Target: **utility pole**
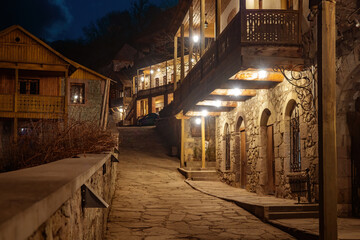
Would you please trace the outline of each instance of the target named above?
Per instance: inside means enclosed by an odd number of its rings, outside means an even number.
[[[337,163],[336,140],[336,72],[335,68],[336,50],[336,45],[335,0],[322,0],[319,5],[318,23],[318,41],[317,45],[318,49],[318,84],[319,88],[318,103],[319,108],[318,112],[319,134],[319,164],[320,204],[319,203],[320,210],[319,227],[320,239],[325,240],[337,240]]]

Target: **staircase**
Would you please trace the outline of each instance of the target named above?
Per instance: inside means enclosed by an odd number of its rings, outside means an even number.
[[[216,169],[216,163],[214,162],[206,162],[206,168],[202,169],[201,166],[201,162],[199,161],[189,161],[191,162],[186,162],[186,167],[182,168],[178,168],[178,171],[187,179],[189,179],[195,181],[219,181]]]
[[[264,218],[267,220],[283,219],[304,218],[318,218],[319,214],[318,209],[318,204],[298,204],[300,205],[282,206],[272,206],[264,207]]]

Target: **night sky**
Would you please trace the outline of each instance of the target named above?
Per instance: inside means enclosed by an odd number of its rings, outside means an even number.
[[[19,24],[35,35],[49,42],[56,40],[72,39],[76,39],[82,36],[82,28],[86,26],[112,11],[121,11],[130,9],[132,0],[5,0],[3,2],[0,17],[0,30],[15,24]],[[150,2],[159,6],[167,0],[150,0]]]

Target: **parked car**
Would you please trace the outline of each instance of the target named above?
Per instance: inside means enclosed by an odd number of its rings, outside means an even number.
[[[155,125],[157,121],[159,118],[159,114],[155,113],[151,113],[147,115],[139,119],[138,118],[137,125],[140,126],[148,126]]]

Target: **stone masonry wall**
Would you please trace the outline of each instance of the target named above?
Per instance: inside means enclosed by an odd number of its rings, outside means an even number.
[[[96,122],[100,121],[101,112],[103,97],[102,99],[101,85],[101,81],[97,80],[88,80],[87,83],[87,89],[85,94],[86,98],[86,104],[69,105],[68,111],[69,115],[69,118],[72,118],[77,120],[86,121],[92,121]]]
[[[81,189],[78,189],[73,196],[73,197],[68,200],[44,223],[39,227],[37,231],[33,233],[29,240],[48,240],[53,239],[64,240],[73,239],[84,240],[90,239],[99,240],[104,239],[104,237],[109,209],[99,208],[82,208]],[[105,163],[106,167],[106,173],[103,175],[103,168],[101,168],[85,183],[90,187],[110,205],[115,189],[116,170],[115,165],[109,160]]]
[[[275,170],[275,196],[286,198],[294,198],[295,196],[291,194],[288,176],[290,173],[290,133],[289,112],[294,103],[299,101],[298,97],[293,86],[285,80],[272,89],[266,90],[257,90],[256,96],[244,102],[238,103],[238,107],[229,113],[223,113],[217,118],[216,127],[216,134],[218,143],[216,149],[218,170],[222,179],[231,185],[238,186],[238,176],[240,171],[238,162],[239,160],[238,152],[235,147],[239,147],[235,140],[239,130],[235,128],[239,125],[238,120],[243,118],[246,135],[246,154],[247,160],[246,175],[246,190],[262,194],[267,194],[267,180],[266,155],[266,133],[264,129],[261,125],[262,116],[264,111],[271,113],[265,125],[273,125],[274,132],[273,136],[274,142]],[[318,166],[317,143],[317,120],[308,112],[304,111],[299,107],[300,132],[301,146],[301,170],[309,168],[310,172],[313,194],[312,198],[317,200],[318,185],[317,166]],[[225,150],[224,129],[226,123],[229,124],[231,136],[230,145],[230,149],[231,163],[230,170],[225,171]]]

